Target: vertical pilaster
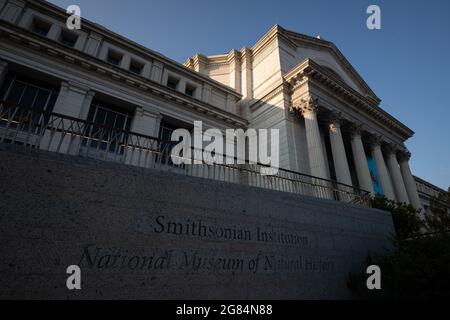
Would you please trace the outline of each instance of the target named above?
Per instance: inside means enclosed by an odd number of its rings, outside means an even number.
[[[210,85],[205,83],[203,86],[202,95],[202,101],[204,101],[206,103],[210,103],[211,99],[212,89]]]
[[[242,56],[241,60],[242,60],[241,82],[242,92],[243,97],[248,99],[252,99],[253,97],[253,72],[252,53],[250,49],[246,48],[244,48],[241,52]]]
[[[229,55],[228,58],[230,69],[230,87],[232,87],[236,92],[241,93],[241,67],[240,54],[237,50],[232,50]]]
[[[151,76],[151,80],[152,80],[160,84],[162,83],[163,67],[163,63],[160,62],[155,60],[153,63],[152,67]]]
[[[16,23],[21,14],[21,13],[25,6],[25,1],[21,0],[9,0],[1,11],[0,16],[0,20],[3,20],[12,23]]]
[[[100,48],[102,39],[102,36],[99,35],[95,33],[91,32],[88,37],[84,50],[85,53],[95,57],[97,57],[98,52]]]
[[[155,153],[154,152],[157,148],[157,141],[152,139],[151,137],[157,138],[158,136],[161,119],[162,118],[160,114],[151,112],[142,107],[138,107],[135,112],[131,126],[131,132],[148,136],[149,138],[143,137],[131,137],[130,145],[133,146],[126,150],[126,154],[125,163],[136,166],[149,168],[154,165],[155,157],[154,159]]]
[[[81,141],[79,136],[69,133],[72,131],[81,133],[82,127],[81,123],[74,120],[62,119],[58,119],[50,124],[51,128],[47,129],[42,138],[40,144],[40,149],[76,155],[79,151]],[[66,116],[86,121],[92,100],[94,96],[94,92],[79,84],[68,82],[62,82],[60,92],[52,112]]]

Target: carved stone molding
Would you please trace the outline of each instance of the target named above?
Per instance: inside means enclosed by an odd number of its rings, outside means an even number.
[[[306,98],[301,99],[300,108],[302,114],[308,113],[311,112],[317,112],[319,108],[318,99],[319,98],[315,98],[311,95],[310,95]]]
[[[369,145],[370,143],[371,148],[379,147],[383,144],[384,140],[382,136],[378,135],[373,135],[368,139]]]
[[[406,149],[405,150],[401,150],[397,152],[397,157],[398,155],[399,162],[405,162],[409,161],[411,157],[411,153]]]
[[[325,121],[329,126],[340,127],[343,121],[343,117],[341,112],[337,111],[332,111],[326,116]]]
[[[351,136],[352,137],[357,136],[361,136],[363,129],[363,128],[362,124],[358,123],[352,123],[347,129],[347,130]]]
[[[311,94],[307,97],[301,99],[299,103],[292,105],[289,109],[289,113],[293,116],[295,116],[300,119],[300,118],[305,117],[306,114],[315,113],[318,111],[319,107],[318,102],[318,98],[314,98]]]

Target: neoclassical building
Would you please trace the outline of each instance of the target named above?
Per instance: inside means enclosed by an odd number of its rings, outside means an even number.
[[[202,121],[206,128],[275,128],[280,130],[280,165],[285,175],[282,190],[302,192],[293,177],[309,177],[309,183],[320,180],[384,196],[422,208],[415,181],[408,163],[411,156],[404,143],[415,133],[380,107],[380,100],[334,44],[319,37],[312,37],[286,30],[276,25],[253,46],[214,56],[196,55],[181,64],[84,19],[81,30],[67,30],[65,10],[44,1],[0,0],[0,98],[2,102],[0,129],[2,140],[19,142],[39,148],[77,155],[101,156],[108,160],[121,160],[130,164],[147,166],[152,155],[147,145],[152,138],[158,139],[159,147],[166,145],[160,141],[170,140],[170,133],[177,128],[192,129],[193,120]],[[41,119],[31,126],[28,118],[26,128],[11,125],[19,121],[12,105],[42,110]],[[91,138],[100,132],[108,132],[109,138]],[[130,149],[139,153],[139,158],[130,160]],[[233,171],[230,179],[234,182],[243,180]],[[127,138],[118,143],[117,136]],[[14,127],[14,135],[7,132]]]

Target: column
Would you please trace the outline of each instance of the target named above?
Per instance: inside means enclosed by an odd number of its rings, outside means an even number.
[[[408,152],[401,152],[399,159],[399,163],[400,169],[406,189],[410,202],[415,208],[419,209],[423,209],[418,193],[416,183],[409,166],[409,161],[411,154]]]
[[[103,37],[95,33],[91,32],[88,37],[84,50],[85,53],[90,55],[96,57],[101,44],[102,38]]]
[[[307,100],[302,100],[302,114],[304,118],[309,161],[310,167],[310,171],[311,175],[320,178],[327,179],[326,169],[325,164],[326,164],[322,144],[318,123],[317,116],[317,108],[318,110],[317,100],[310,96]]]
[[[317,99],[314,99],[311,95],[306,99],[301,99],[301,110],[305,123],[305,128],[309,162],[311,175],[318,178],[327,179],[327,174],[325,154],[323,148],[322,140],[317,119],[317,112],[318,108]],[[317,179],[312,178],[312,195],[318,197],[332,199],[333,197],[331,190],[334,186],[325,180]]]
[[[353,128],[351,141],[352,151],[356,170],[359,183],[360,189],[368,191],[374,196],[374,191],[371,177],[364,148],[362,141],[360,128]]]
[[[6,61],[2,60],[0,60],[0,88],[2,88],[4,81],[6,78],[7,73],[8,71],[8,63]]]
[[[396,200],[395,196],[386,165],[381,148],[382,141],[380,137],[374,137],[371,146],[372,156],[375,161],[380,181],[384,194],[388,200]]]
[[[386,149],[387,153],[387,163],[391,177],[392,182],[395,192],[397,201],[402,202],[409,204],[409,200],[405,185],[404,184],[400,169],[395,152],[395,150],[392,146]]]
[[[352,181],[347,158],[343,141],[341,130],[341,123],[339,119],[335,116],[329,119],[329,133],[332,152],[333,160],[336,174],[337,182],[351,186],[352,186]]]
[[[79,136],[70,133],[82,133],[84,130],[84,123],[80,121],[64,119],[59,119],[53,116],[53,120],[49,124],[50,128],[46,130],[40,142],[40,149],[76,155],[79,151],[81,140]],[[86,121],[92,100],[94,96],[94,92],[79,84],[68,82],[62,82],[60,92],[54,107],[53,112],[62,115]]]

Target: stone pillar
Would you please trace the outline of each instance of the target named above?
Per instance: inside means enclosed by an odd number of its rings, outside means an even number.
[[[4,20],[11,23],[16,23],[17,20],[20,16],[26,4],[26,1],[20,0],[9,0],[4,7],[1,12],[0,16],[0,20]]]
[[[87,94],[90,92],[89,88],[77,83],[69,82],[62,82],[60,92],[54,107],[53,112],[72,117],[79,118],[85,120],[87,117],[87,113],[85,109],[86,105],[86,99],[92,100],[93,93]],[[85,118],[80,117],[85,114]]]
[[[212,90],[211,85],[205,83],[203,86],[202,95],[202,101],[206,102],[204,103],[209,103],[211,102],[211,98]]]
[[[158,146],[157,141],[162,116],[160,114],[151,112],[142,107],[138,107],[135,112],[131,125],[130,131],[147,137],[132,135],[130,137],[129,143],[130,147],[125,152],[125,163],[136,166],[149,168],[154,166],[155,156],[155,152]]]
[[[392,182],[395,192],[397,201],[402,202],[409,204],[409,200],[405,185],[404,186],[403,178],[401,174],[400,169],[395,152],[395,150],[392,146],[386,149],[387,155],[387,163],[391,177]]]
[[[80,145],[80,140],[79,136],[69,134],[71,130],[75,133],[82,133],[84,128],[82,123],[77,121],[57,119],[49,124],[50,128],[44,134],[40,143],[40,149],[76,155],[79,151]],[[60,92],[54,107],[53,112],[62,115],[75,118],[86,121],[92,100],[94,96],[94,92],[81,85],[69,82],[62,82]]]
[[[226,96],[226,111],[230,112],[231,113],[236,113],[235,107],[236,103],[233,95],[229,93],[227,93]]]
[[[363,144],[361,136],[361,132],[359,128],[353,128],[352,132],[351,143],[354,161],[360,188],[366,191],[369,191],[374,196],[374,191],[371,177]]]
[[[253,99],[253,71],[252,52],[249,48],[244,48],[241,52],[241,59],[242,63],[241,72],[241,88],[243,97],[249,99]]]
[[[50,29],[47,35],[47,38],[52,40],[57,41],[61,33],[61,28],[60,26],[56,24],[52,24]]]
[[[410,169],[409,165],[409,161],[411,154],[408,152],[401,152],[399,159],[399,163],[400,169],[406,189],[411,205],[418,209],[423,209],[418,193],[416,184],[413,176]]]
[[[388,200],[396,200],[395,194],[392,186],[390,177],[386,165],[381,148],[382,141],[380,137],[375,137],[372,142],[371,146],[372,156],[374,158],[376,165],[380,181],[384,194]]]
[[[98,52],[100,48],[102,39],[102,36],[95,33],[91,32],[88,37],[84,50],[85,53],[95,57],[97,57]]]
[[[8,63],[5,61],[4,60],[0,60],[0,88],[2,88],[4,81],[5,81],[8,70]]]
[[[142,76],[147,79],[149,79],[151,78],[152,62],[148,62],[146,63],[145,64],[143,68],[142,75]]]
[[[151,73],[151,80],[152,80],[160,84],[162,84],[162,79],[164,64],[159,61],[155,60],[153,63]]]
[[[336,178],[338,182],[347,185],[352,186],[352,181],[345,149],[341,132],[341,125],[340,121],[337,117],[333,117],[329,119],[329,133],[331,146],[334,165],[336,174]]]
[[[237,50],[233,50],[229,53],[228,57],[228,61],[230,66],[230,82],[229,80],[230,87],[232,87],[236,92],[241,93],[241,69],[240,52],[236,51]]]
[[[317,100],[310,96],[307,100],[302,100],[302,114],[304,118],[305,122],[305,127],[309,161],[311,173],[311,175],[320,178],[327,179],[327,175],[326,164],[324,154],[318,122],[317,117],[317,111],[318,107]]]
[[[119,67],[126,70],[129,70],[130,65],[131,61],[131,59],[130,55],[126,54],[124,54],[120,63]]]

